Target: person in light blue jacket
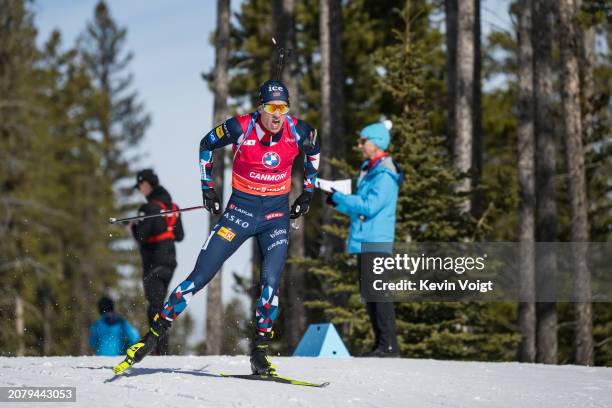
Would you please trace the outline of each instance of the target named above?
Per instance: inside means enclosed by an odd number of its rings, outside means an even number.
[[[359,146],[365,160],[361,166],[355,194],[346,195],[336,191],[328,197],[328,203],[332,205],[339,211],[351,217],[351,221],[347,247],[349,254],[362,254],[362,243],[393,243],[395,234],[396,210],[399,189],[404,178],[400,168],[392,159],[387,151],[390,141],[389,127],[384,123],[375,123],[365,127],[359,134]],[[366,302],[375,337],[374,349],[365,356],[378,357],[395,357],[399,355],[395,329],[394,303],[390,302]],[[361,271],[361,257],[358,255],[358,267]]]
[[[89,346],[93,349],[98,356],[113,356],[125,354],[128,347],[140,338],[138,331],[124,318],[114,313],[114,302],[109,297],[104,297],[99,300],[98,306],[101,318],[93,323],[90,328]]]

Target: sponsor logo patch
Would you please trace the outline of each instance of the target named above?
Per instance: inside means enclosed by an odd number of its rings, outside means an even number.
[[[274,152],[267,152],[263,155],[262,160],[262,164],[267,168],[276,168],[280,163],[280,157],[278,153]]]
[[[284,212],[271,212],[273,213],[266,214],[265,217],[266,220],[270,220],[272,219],[281,217],[285,215]]]
[[[248,228],[250,222],[244,221],[233,214],[228,213],[224,213],[224,218],[228,219],[230,221],[235,223],[243,228]]]
[[[209,142],[212,144],[216,143],[219,140],[215,133],[215,131],[211,131],[208,135]]]
[[[276,247],[280,245],[288,245],[288,240],[286,239],[281,239],[276,241],[267,247],[267,251],[269,251]]]
[[[253,217],[253,213],[245,210],[241,208],[236,206],[234,203],[230,203],[228,207],[229,207],[230,210],[233,210],[245,215],[249,217]]]
[[[285,229],[276,229],[272,232],[274,233],[269,234],[270,238],[274,239],[279,236],[281,235],[285,235],[287,234],[287,230]]]
[[[255,144],[255,140],[253,139],[249,139],[245,141],[244,141],[243,145],[246,146],[254,146]]]
[[[225,227],[222,226],[217,233],[217,234],[229,242],[231,242],[234,238],[236,234],[229,229]]]
[[[223,138],[225,135],[223,128],[223,125],[221,125],[215,128],[215,132],[218,138],[219,139]]]
[[[253,171],[249,172],[249,177],[256,180],[261,181],[268,181],[277,182],[282,181],[287,178],[288,172],[286,171],[282,173],[276,173],[272,174],[268,173],[261,173]]]

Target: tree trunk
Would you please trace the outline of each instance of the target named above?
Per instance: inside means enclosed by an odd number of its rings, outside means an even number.
[[[475,7],[475,0],[463,2],[457,9],[457,49],[455,95],[455,112],[454,167],[462,173],[468,173],[472,167],[472,156],[474,124],[473,120],[474,96],[474,74],[475,60],[474,37]],[[471,177],[464,177],[455,188],[456,192],[468,193],[471,189]],[[471,212],[471,204],[469,199],[464,202],[463,211]]]
[[[320,168],[322,177],[335,180],[339,176],[337,170],[329,163],[329,158],[344,159],[344,140],[343,105],[344,101],[343,92],[342,59],[342,5],[340,0],[320,0],[320,7],[321,76],[321,125],[319,130],[323,153],[327,152],[328,159],[322,160]],[[320,256],[330,260],[334,253],[343,251],[343,241],[339,238],[330,234],[323,232],[323,240],[320,250]],[[330,225],[334,223],[333,217],[334,211],[330,206],[323,204],[322,209],[322,225]]]
[[[89,346],[88,342],[89,334],[89,327],[88,325],[89,321],[85,319],[79,330],[80,330],[80,339],[79,348],[80,352],[79,355],[85,355],[89,354]]]
[[[587,264],[586,243],[589,237],[587,213],[587,201],[582,134],[579,69],[580,41],[576,24],[576,10],[573,0],[558,0],[558,6],[560,27],[559,31],[560,35],[562,100],[567,163],[569,178],[571,241],[578,244],[574,246],[573,259],[575,272],[574,285],[576,324],[575,340],[577,364],[588,365],[593,365],[592,311],[591,298],[591,277]]]
[[[536,161],[536,242],[554,242],[556,238],[556,209],[554,180],[556,161],[556,152],[553,125],[552,44],[553,0],[533,0],[532,9],[533,20],[532,41],[534,48],[534,83],[535,105]],[[536,306],[537,332],[537,350],[536,361],[541,363],[556,364],[558,359],[557,321],[556,306],[554,302],[554,281],[557,267],[555,252],[551,246],[547,246],[536,256],[536,288],[538,299],[546,302],[538,302]]]
[[[47,356],[51,355],[53,344],[53,339],[52,324],[54,317],[53,309],[50,297],[44,293],[43,298],[43,355]],[[49,293],[50,289],[45,287],[45,292]]]
[[[334,158],[342,160],[345,156],[344,121],[343,109],[344,103],[343,87],[344,81],[342,70],[342,2],[338,0],[320,0],[320,13],[319,18],[321,53],[321,82],[320,86],[321,98],[321,119],[320,132],[321,149],[325,155],[321,163],[320,169],[322,177],[336,180],[339,176],[337,169],[332,166],[329,159]],[[323,231],[322,236],[322,243],[319,250],[319,257],[330,261],[334,254],[344,252],[344,243],[343,239]],[[335,210],[324,203],[326,197],[322,194],[322,206],[321,225],[332,225],[336,224],[334,217]],[[332,301],[337,304],[346,304],[348,300],[346,295],[336,295]],[[341,326],[341,335],[347,336],[350,327],[347,323]]]
[[[457,77],[456,73],[457,57],[457,22],[458,4],[457,0],[445,0],[445,17],[446,31],[447,63],[447,86],[448,102],[447,107],[448,113],[447,117],[448,125],[448,132],[447,141],[450,151],[454,145],[455,133],[455,120],[456,92],[455,92]]]
[[[24,309],[23,300],[20,294],[17,292],[15,299],[15,326],[17,338],[17,343],[16,356],[20,357],[25,355],[25,348],[24,331],[25,327],[24,316]]]
[[[320,81],[321,104],[320,115],[321,115],[319,132],[321,137],[322,151],[329,151],[331,140],[329,136],[331,132],[331,102],[331,57],[331,29],[330,18],[331,10],[330,1],[326,0],[319,0],[320,11],[319,18],[320,46],[321,46]],[[321,160],[320,167],[320,173],[328,178],[332,179],[332,168],[327,160]]]
[[[535,155],[534,120],[533,85],[533,51],[530,38],[531,22],[531,0],[520,0],[518,8],[519,12],[517,34],[518,52],[518,179],[520,200],[519,205],[519,230],[520,252],[519,258],[520,288],[520,302],[518,308],[518,315],[519,325],[522,337],[518,352],[518,361],[523,362],[535,362],[536,354],[536,339],[535,334],[536,322],[534,297],[535,293],[535,265],[534,250],[535,228]]]
[[[275,0],[274,8],[275,12],[274,25],[275,36],[279,46],[291,51],[291,55],[286,55],[285,66],[280,79],[289,90],[292,114],[299,117],[299,72],[297,64],[296,35],[295,22],[296,0]],[[288,264],[286,269],[285,276],[282,280],[282,297],[281,302],[285,303],[283,336],[287,349],[290,353],[294,350],[306,328],[306,312],[303,304],[305,295],[305,280],[304,271],[297,266]],[[291,222],[299,226],[298,230],[291,229],[290,245],[288,251],[288,258],[303,257],[305,244],[303,217]],[[303,160],[303,154],[300,154],[295,160],[292,172],[292,186],[290,196],[290,205],[303,192],[303,170],[300,164]]]
[[[87,355],[89,351],[89,345],[88,341],[89,333],[89,329],[91,321],[89,315],[85,310],[92,310],[87,307],[95,303],[96,299],[93,299],[93,292],[90,290],[89,283],[93,281],[91,277],[96,275],[91,271],[94,267],[89,261],[79,262],[81,268],[81,272],[75,283],[74,298],[75,296],[75,304],[80,311],[75,311],[77,314],[76,320],[77,324],[78,342],[77,347],[78,355]],[[90,225],[87,220],[84,225]]]
[[[583,108],[582,112],[583,116],[582,120],[583,132],[583,154],[587,153],[585,146],[592,146],[594,137],[594,100],[595,96],[594,69],[596,63],[595,46],[595,26],[590,26],[582,31],[582,47],[581,61],[579,65],[582,71],[582,75],[581,88],[582,92]],[[582,5],[582,0],[577,0],[576,6],[579,11]]]
[[[584,146],[588,146],[593,142],[594,120],[593,116],[594,112],[593,99],[595,94],[594,83],[594,67],[596,62],[595,47],[595,26],[591,26],[581,31],[581,41],[582,45],[581,49],[580,62],[579,66],[581,70],[581,87],[583,104],[583,108],[582,112],[583,116],[582,122],[583,126],[583,142]],[[578,12],[582,5],[582,0],[576,0],[576,8]]]
[[[217,27],[215,39],[215,62],[213,87],[214,99],[214,106],[213,119],[215,126],[221,123],[227,118],[228,112],[227,102],[228,94],[228,70],[230,30],[230,0],[217,0]],[[207,355],[220,355],[223,342],[223,326],[222,271],[222,266],[217,274],[207,286],[207,320],[206,351]],[[213,154],[213,173],[215,189],[220,199],[224,204],[224,180],[226,149],[217,149]],[[209,226],[211,230],[221,217],[210,212],[209,219]]]
[[[474,36],[473,40],[474,46],[473,92],[473,134],[472,157],[472,188],[476,188],[480,185],[482,177],[483,165],[482,126],[481,81],[481,41],[480,0],[474,0],[474,11],[475,15],[473,28]],[[471,198],[471,211],[473,216],[478,219],[482,216],[483,208],[483,199],[481,191],[473,191]]]
[[[331,100],[332,106],[330,107],[331,125],[329,137],[333,140],[333,150],[327,152],[329,155],[341,160],[345,158],[344,93],[343,58],[343,53],[342,34],[343,30],[342,17],[342,0],[336,0],[331,2],[330,13],[330,66],[331,88]],[[337,249],[343,249],[343,240],[340,240]],[[338,176],[337,170],[331,174]]]

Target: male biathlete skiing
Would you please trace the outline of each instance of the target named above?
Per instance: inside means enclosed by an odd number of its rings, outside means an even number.
[[[149,332],[140,340],[129,348],[125,360],[114,368],[115,373],[120,374],[135,363],[140,361],[156,346],[158,339],[166,333],[177,316],[185,310],[191,297],[209,283],[224,262],[247,238],[255,236],[261,253],[260,284],[261,292],[256,308],[256,327],[250,359],[253,374],[273,375],[277,372],[268,357],[269,343],[273,336],[272,325],[278,313],[278,292],[280,276],[285,264],[289,240],[289,218],[295,219],[308,212],[318,171],[320,148],[317,142],[317,133],[311,126],[289,114],[289,92],[280,81],[268,80],[259,89],[259,105],[256,112],[231,118],[210,131],[200,142],[200,166],[204,207],[217,214],[221,212],[221,205],[212,183],[212,150],[233,144],[232,194],[224,214],[212,230],[199,255],[194,269],[188,277],[176,287],[167,300],[161,312],[156,315]],[[304,150],[304,190],[289,209],[289,198],[293,162],[300,149]]]

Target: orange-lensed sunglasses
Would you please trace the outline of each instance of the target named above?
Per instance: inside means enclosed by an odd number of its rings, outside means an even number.
[[[287,114],[290,110],[289,106],[284,104],[270,104],[267,103],[263,104],[263,110],[269,114],[273,114],[277,111],[282,115]]]

